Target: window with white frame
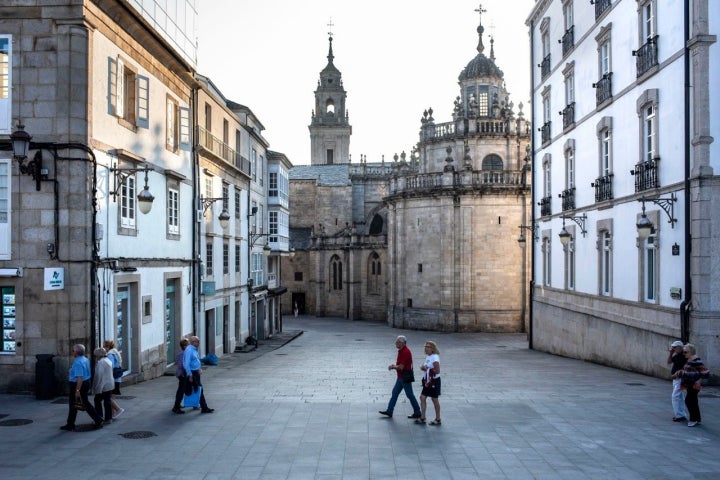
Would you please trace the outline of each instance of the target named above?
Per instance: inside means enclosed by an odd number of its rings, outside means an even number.
[[[563,0],[563,9],[564,27],[566,31],[572,28],[574,24],[573,5],[573,0]]]
[[[542,277],[543,285],[549,287],[551,286],[551,267],[552,263],[551,254],[551,240],[550,233],[543,233],[541,249],[542,255]]]
[[[552,191],[551,187],[552,183],[551,182],[551,159],[550,155],[545,155],[543,162],[543,197],[547,197],[551,196],[551,191]]]
[[[611,71],[611,47],[609,35],[605,39],[605,36],[600,43],[598,48],[599,56],[599,72],[601,77],[610,73]]]
[[[255,286],[264,285],[264,254],[262,253],[255,252],[251,254],[251,278]]]
[[[278,172],[269,172],[268,185],[268,197],[278,197]]]
[[[610,128],[605,128],[600,133],[600,163],[599,167],[600,172],[600,176],[605,177],[609,176],[612,170],[612,136]]]
[[[137,71],[122,59],[118,58],[108,58],[108,113],[118,118],[119,122],[130,129],[142,128],[149,128],[149,77],[139,75]]]
[[[571,190],[575,188],[575,148],[574,141],[569,140],[566,144],[565,153],[565,187],[567,190]]]
[[[568,244],[564,247],[565,273],[565,288],[568,290],[575,290],[575,235],[574,228],[566,227],[571,236]]]
[[[229,274],[229,267],[230,263],[229,252],[229,243],[225,242],[223,244],[223,248],[222,252],[223,256],[223,274]]]
[[[264,218],[265,220],[264,213],[264,209],[262,204],[258,205],[257,223],[256,227],[258,233],[263,233],[265,232],[264,225],[265,225]]]
[[[264,178],[265,160],[263,155],[260,155],[258,161],[258,183],[262,186],[264,183]]]
[[[11,163],[10,159],[0,159],[0,260],[11,260],[11,215],[12,211],[11,206]]]
[[[612,242],[611,231],[607,229],[602,229],[598,231],[599,257],[599,293],[603,296],[612,296],[612,276],[613,272],[612,255]]]
[[[136,179],[134,174],[132,174],[127,176],[125,180],[118,190],[119,225],[122,229],[135,231],[136,225]]]
[[[640,44],[645,43],[648,39],[652,39],[656,33],[656,6],[657,0],[646,0],[639,2],[641,4],[639,8],[641,28],[640,27],[641,39]]]
[[[213,197],[213,177],[207,174],[204,178],[204,197],[208,199]]]
[[[637,102],[637,108],[640,124],[641,139],[640,140],[641,149],[640,162],[648,162],[653,160],[659,158],[658,139],[658,131],[659,127],[657,114],[659,93],[658,89],[650,89],[643,92]]]
[[[256,182],[257,176],[257,170],[258,166],[257,161],[257,151],[254,147],[251,151],[251,179]]]
[[[229,185],[224,183],[223,182],[222,189],[222,210],[225,211],[229,212]]]
[[[8,35],[0,35],[0,133],[10,134],[13,128],[12,123],[12,115],[11,111],[12,103],[12,67],[12,36]]]
[[[566,71],[564,78],[565,93],[566,105],[570,105],[575,102],[574,93],[574,68],[567,70]]]
[[[213,259],[213,245],[212,241],[208,241],[206,244],[205,268],[205,276],[210,278],[213,274],[213,268],[214,264]]]
[[[175,188],[168,188],[167,195],[167,229],[169,234],[174,235],[179,235],[179,190]]]
[[[269,235],[269,242],[278,242],[278,211],[270,211],[268,215],[269,215],[269,227],[268,231]]]
[[[642,243],[642,250],[643,256],[642,260],[643,284],[644,301],[651,303],[657,302],[658,273],[657,237],[657,233],[653,231]]]
[[[179,105],[174,99],[168,96],[166,99],[166,149],[172,152],[177,152],[179,148]]]
[[[251,203],[251,215],[253,211],[255,212],[250,223],[249,224],[249,228],[251,233],[258,233],[257,224],[258,226],[258,217],[259,211],[257,203],[254,199]]]

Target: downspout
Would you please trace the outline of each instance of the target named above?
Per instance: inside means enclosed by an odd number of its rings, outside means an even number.
[[[685,164],[684,181],[685,198],[684,207],[685,238],[684,261],[685,283],[684,287],[685,297],[680,306],[680,335],[683,342],[689,342],[690,324],[690,314],[692,298],[692,287],[690,267],[691,259],[692,234],[691,229],[690,206],[691,193],[690,188],[691,156],[690,145],[691,141],[690,106],[691,99],[690,88],[690,55],[688,46],[690,39],[690,21],[689,6],[690,2],[686,1],[684,5],[684,38],[685,42],[684,53],[684,114],[685,118],[684,133],[685,140],[684,145]]]
[[[531,187],[531,229],[529,237],[531,240],[531,251],[530,274],[528,305],[529,322],[528,323],[528,348],[532,350],[533,346],[534,319],[533,314],[534,273],[535,257],[535,227],[536,223],[535,212],[535,184],[534,180],[535,166],[534,129],[532,123],[535,118],[535,113],[536,109],[535,102],[531,100],[530,130],[530,161],[531,165],[530,172],[531,177],[530,181]],[[533,47],[534,43],[534,21],[530,20],[530,61],[531,99],[533,96],[535,82],[534,55]]]
[[[199,156],[197,150],[197,139],[196,128],[198,124],[198,115],[197,111],[198,95],[198,88],[195,84],[191,90],[190,104],[192,119],[192,126],[191,131],[192,139],[191,144],[192,146],[191,153],[193,164],[192,172],[193,180],[192,184],[193,192],[193,209],[191,217],[194,224],[192,231],[192,248],[191,277],[195,284],[193,289],[192,334],[197,335],[199,331],[198,324],[198,313],[200,306],[200,293],[201,283],[199,263],[199,257],[200,253],[199,244],[200,239],[199,232],[200,224],[197,220],[198,207],[196,202],[198,198],[199,184]]]

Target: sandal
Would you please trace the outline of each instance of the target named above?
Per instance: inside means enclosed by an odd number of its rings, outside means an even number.
[[[417,418],[414,423],[419,424],[425,424],[426,422],[425,418],[424,418],[420,417],[422,418]]]
[[[430,422],[429,421],[429,425],[441,425],[441,421],[440,419],[436,419]]]

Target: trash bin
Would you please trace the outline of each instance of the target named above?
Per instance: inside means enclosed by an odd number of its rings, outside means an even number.
[[[53,360],[54,355],[50,354],[37,354],[36,357],[37,361],[36,366],[35,388],[36,398],[40,400],[52,399],[57,396],[58,384],[55,374],[55,368]]]

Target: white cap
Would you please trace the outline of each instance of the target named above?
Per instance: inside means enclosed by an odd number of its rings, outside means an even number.
[[[683,342],[678,340],[677,340],[673,342],[672,341],[671,347],[680,347],[684,346]]]

